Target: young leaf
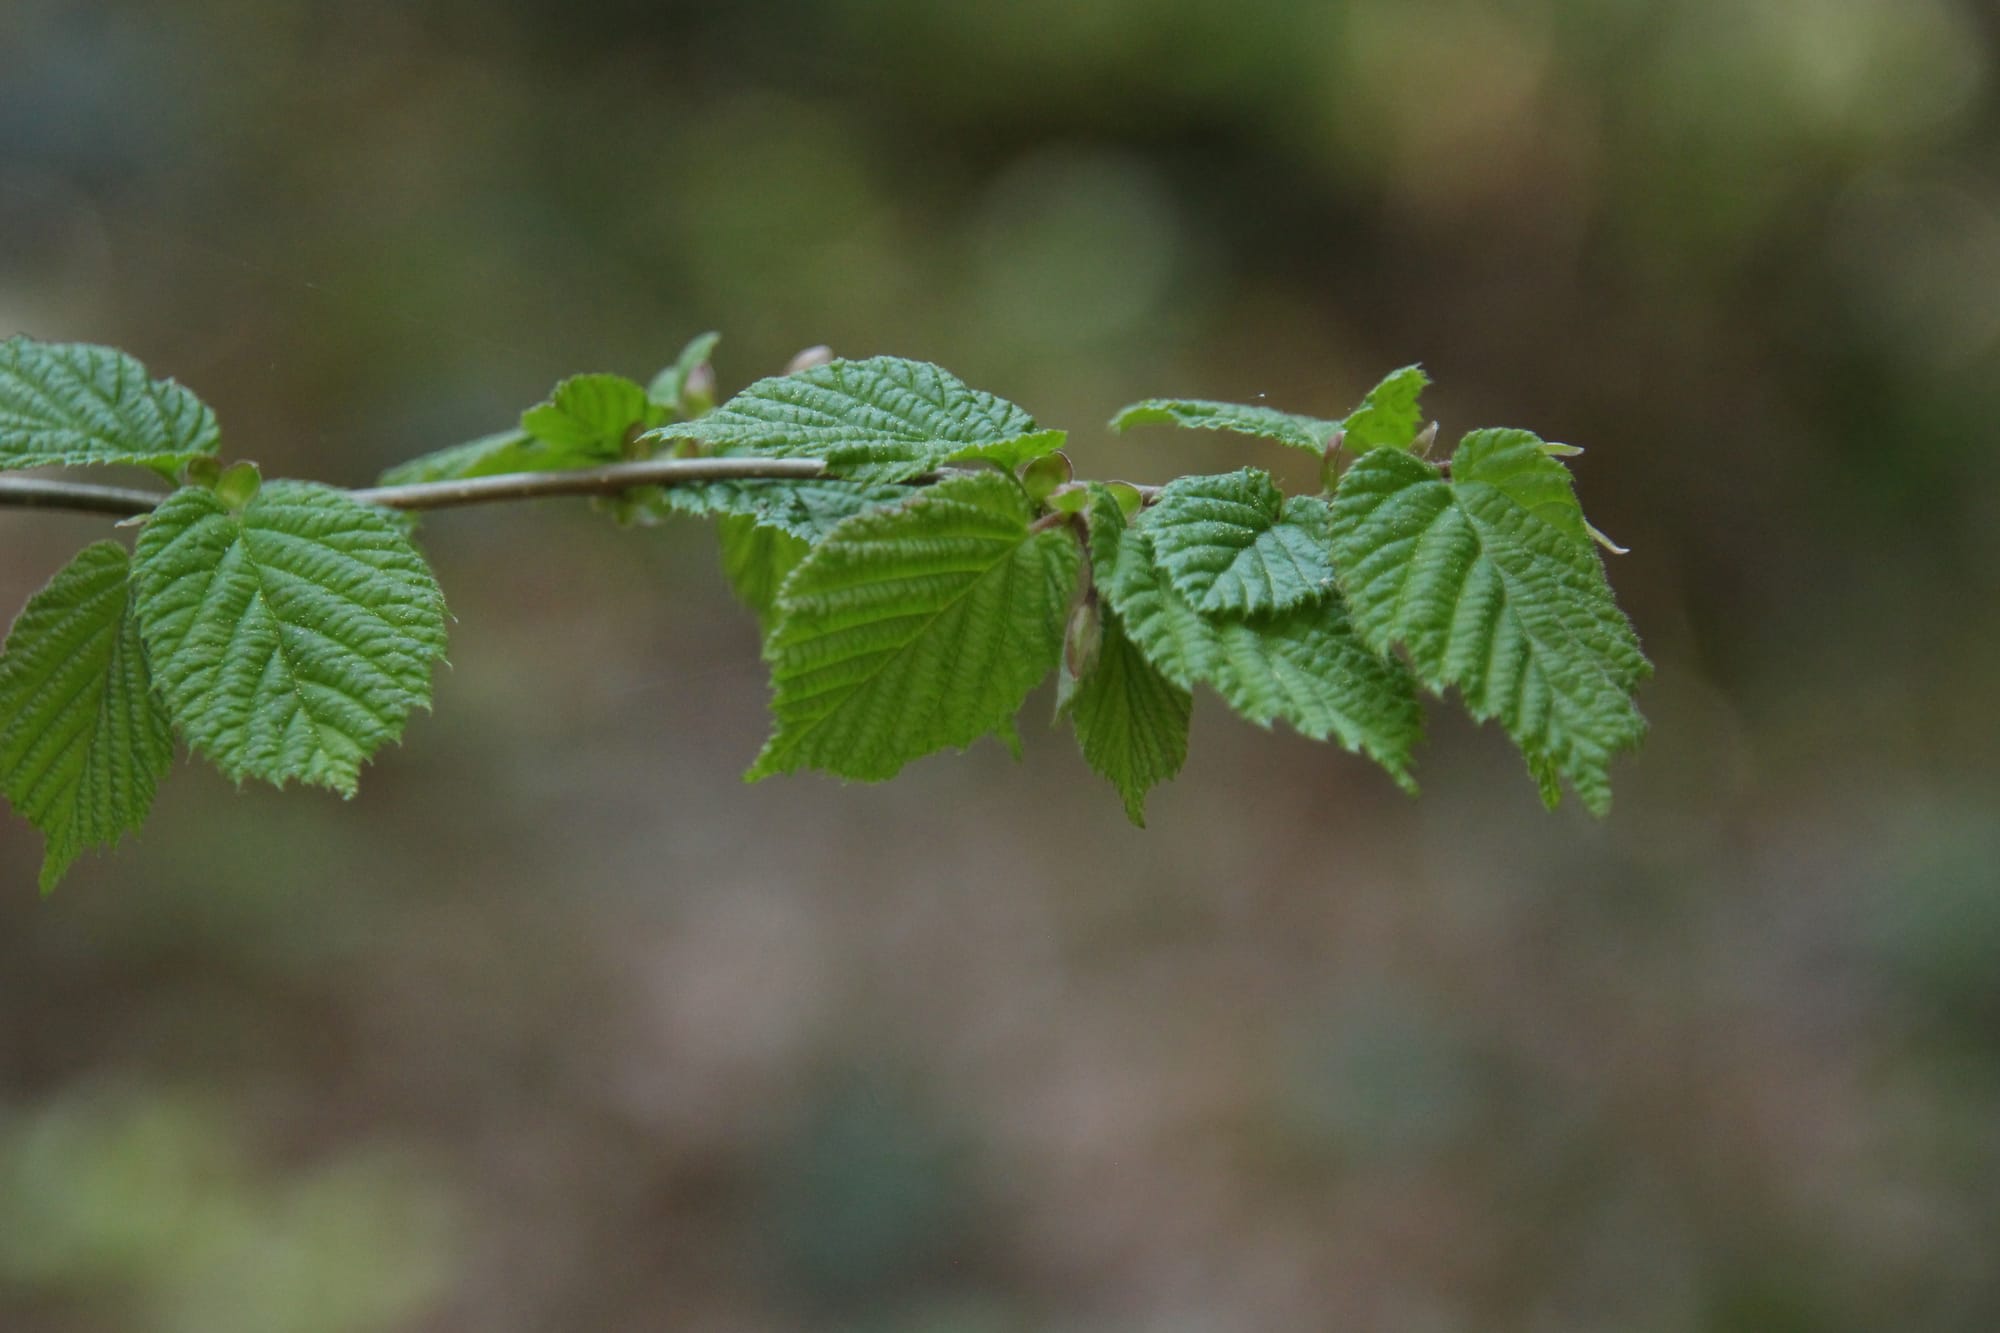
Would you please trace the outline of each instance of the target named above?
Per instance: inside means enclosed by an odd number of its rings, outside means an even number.
[[[1345,749],[1375,758],[1405,789],[1413,789],[1408,763],[1423,726],[1413,679],[1397,660],[1376,655],[1358,636],[1337,594],[1279,612],[1246,617],[1204,615],[1183,597],[1152,548],[1152,535],[1142,527],[1118,533],[1102,513],[1093,511],[1092,550],[1100,581],[1130,638],[1165,678],[1184,690],[1206,681],[1245,718],[1263,727],[1281,719],[1310,739],[1337,739]]]
[[[655,504],[660,509],[704,517],[720,514],[737,515],[754,519],[760,526],[774,528],[809,542],[819,541],[845,520],[864,511],[902,503],[920,492],[915,487],[861,483],[830,479],[813,479],[801,481],[729,480],[658,489]]]
[[[1549,806],[1560,800],[1560,779],[1567,778],[1589,809],[1601,815],[1610,807],[1609,759],[1640,740],[1645,725],[1629,694],[1650,669],[1628,622],[1615,604],[1564,466],[1546,454],[1535,436],[1525,431],[1484,430],[1466,436],[1455,453],[1450,481],[1428,462],[1389,448],[1366,453],[1343,477],[1333,504],[1335,551],[1341,584],[1358,629],[1377,653],[1403,644],[1420,679],[1437,692],[1456,685],[1475,718],[1497,718],[1523,752]]]
[[[120,544],[104,541],[86,548],[30,601],[8,635],[0,663],[0,791],[45,836],[46,850],[39,886],[47,894],[85,847],[110,845],[142,823],[173,757],[171,726],[152,688],[131,605],[128,556]]]
[[[1209,681],[1240,715],[1262,727],[1282,719],[1305,737],[1317,740],[1335,739],[1350,752],[1365,754],[1379,764],[1408,792],[1417,790],[1408,770],[1413,750],[1422,737],[1422,714],[1413,679],[1398,659],[1375,656],[1356,632],[1338,596],[1274,615],[1214,624],[1217,663],[1208,674]]]
[[[1202,613],[1253,613],[1280,610],[1325,596],[1334,586],[1326,507],[1310,497],[1286,500],[1266,472],[1245,468],[1232,474],[1181,478],[1165,486],[1142,520],[1156,558],[1171,576],[1175,589]]]
[[[400,485],[596,465],[609,460],[566,449],[558,449],[520,429],[511,429],[426,454],[390,468],[379,477],[382,485]]]
[[[627,441],[634,430],[656,426],[667,417],[668,408],[652,401],[636,383],[616,375],[587,374],[561,381],[546,401],[524,412],[520,426],[420,456],[383,472],[381,485],[399,485],[517,473],[551,471],[603,465],[627,459]]]
[[[707,404],[692,402],[688,393],[689,381],[699,366],[710,360],[722,337],[718,332],[708,332],[694,338],[684,348],[674,363],[660,371],[649,384],[645,393],[653,402],[685,419],[700,415],[706,410]]]
[[[655,432],[655,438],[696,439],[722,454],[820,458],[843,477],[868,482],[899,482],[954,462],[984,459],[1011,468],[1061,447],[1064,432],[1040,430],[1025,411],[995,396],[972,389],[937,366],[888,356],[859,361],[838,360],[803,372],[760,380],[708,415],[686,425]]]
[[[1019,485],[1009,476],[982,472],[941,481],[904,506],[859,515],[838,527],[790,574],[778,598],[779,618],[764,649],[773,669],[775,733],[747,776],[752,780],[806,766],[861,780],[886,780],[915,758],[1007,729],[1027,692],[1055,666],[1079,565],[1076,543],[1062,528],[1031,531],[1032,509]]]
[[[724,573],[739,598],[758,615],[761,624],[768,630],[775,619],[777,595],[784,581],[810,550],[808,542],[779,528],[760,525],[754,518],[726,513],[717,525]]]
[[[1279,441],[1319,456],[1342,423],[1282,412],[1265,406],[1198,400],[1152,399],[1133,404],[1121,410],[1109,423],[1113,429],[1123,431],[1137,425],[1169,424],[1185,428],[1227,431]]]
[[[353,795],[360,767],[384,742],[400,737],[408,713],[429,703],[431,667],[446,645],[443,601],[429,569],[391,516],[325,487],[274,481],[237,517],[207,491],[188,487],[167,498],[149,519],[138,541],[135,559],[138,619],[158,687],[182,736],[232,778],[258,777],[280,786],[295,778]]]
[[[650,400],[645,389],[629,379],[613,374],[588,374],[571,377],[558,384],[548,400],[524,412],[520,428],[558,452],[601,464],[625,459],[628,438],[634,430],[655,427],[665,418],[665,410]]]
[[[1164,676],[1182,689],[1190,689],[1218,669],[1219,655],[1213,625],[1175,591],[1171,577],[1156,558],[1147,531],[1126,528],[1113,500],[1094,498],[1091,519],[1091,553],[1098,587],[1122,620],[1125,633]]]
[[[84,344],[47,344],[16,336],[0,343],[0,471],[52,465],[134,464],[172,473],[194,458],[216,452],[220,431],[212,411],[189,391],[171,380],[152,380],[138,360],[114,349]]]
[[[1144,828],[1144,798],[1151,788],[1175,777],[1185,761],[1192,701],[1189,692],[1166,679],[1127,636],[1115,612],[1103,615],[1102,637],[1094,667],[1083,674],[1068,702],[1068,710],[1087,764],[1119,789],[1130,821]]]
[[[1422,426],[1418,399],[1430,380],[1420,366],[1412,365],[1393,372],[1374,388],[1341,425],[1344,432],[1343,445],[1349,452],[1357,455],[1376,448],[1388,447],[1408,451]]]

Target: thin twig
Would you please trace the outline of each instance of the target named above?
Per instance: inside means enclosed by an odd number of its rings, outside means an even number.
[[[49,509],[119,516],[130,516],[150,512],[163,497],[161,493],[140,490],[38,478],[0,477],[0,507]]]
[[[462,480],[422,483],[351,491],[355,500],[403,510],[426,510],[541,497],[615,495],[637,487],[681,485],[724,480],[809,480],[827,475],[825,463],[814,458],[728,458],[658,459],[585,469],[508,474]]]
[[[584,469],[512,474],[354,490],[349,495],[364,502],[402,510],[424,510],[547,497],[615,495],[637,487],[682,485],[725,480],[807,480],[827,475],[823,461],[807,458],[701,458],[651,460]],[[51,509],[129,517],[149,513],[165,496],[159,493],[56,479],[0,477],[0,508],[19,507]]]
[[[617,495],[639,487],[684,485],[727,480],[801,481],[829,476],[823,460],[802,458],[714,457],[648,460],[583,469],[510,474],[350,490],[347,494],[362,502],[407,511],[430,510],[536,498]],[[57,479],[0,477],[0,508],[36,508],[131,517],[149,514],[166,496],[161,493]],[[926,485],[950,474],[938,471],[910,479],[910,485]],[[1134,486],[1148,504],[1159,494],[1157,486]]]

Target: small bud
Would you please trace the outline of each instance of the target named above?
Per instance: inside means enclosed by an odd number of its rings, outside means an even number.
[[[184,485],[213,490],[219,481],[221,474],[221,465],[215,458],[205,455],[192,458],[184,468],[182,474],[182,481]]]
[[[1324,447],[1320,472],[1321,488],[1327,492],[1332,492],[1337,485],[1339,476],[1339,461],[1345,438],[1345,428],[1335,428]]]
[[[1057,487],[1051,491],[1044,501],[1049,508],[1057,513],[1072,514],[1082,513],[1088,506],[1092,488],[1086,483],[1071,482]]]
[[[212,488],[218,499],[233,511],[240,511],[253,500],[261,487],[261,474],[256,464],[247,461],[237,463],[221,471]]]
[[[1113,481],[1104,484],[1117,500],[1127,519],[1135,516],[1144,506],[1144,496],[1137,487],[1125,482]]]
[[[714,408],[716,380],[713,364],[705,359],[689,372],[680,389],[679,411],[682,417],[690,419],[704,415]]]
[[[832,350],[829,346],[822,344],[804,349],[795,355],[786,366],[784,373],[788,375],[796,374],[830,364],[835,358]]]
[[[1046,501],[1058,488],[1071,482],[1074,476],[1073,464],[1064,452],[1059,450],[1027,462],[1021,470],[1020,478],[1024,488],[1032,499],[1039,503]]]
[[[1090,587],[1074,607],[1065,630],[1063,658],[1058,676],[1057,711],[1059,715],[1067,709],[1082,679],[1095,668],[1101,651],[1103,632],[1102,617],[1096,590]]]
[[[1433,421],[1413,439],[1411,449],[1416,456],[1427,458],[1435,444],[1438,437],[1440,426],[1437,421]]]

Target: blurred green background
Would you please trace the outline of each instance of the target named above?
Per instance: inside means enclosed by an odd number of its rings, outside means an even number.
[[[702,328],[721,328],[724,389],[774,370],[802,345],[929,358],[1071,430],[1085,472],[1143,479],[1292,461],[1258,442],[1098,428],[1127,399],[1179,392],[1335,415],[1390,367],[1423,360],[1446,432],[1507,423],[1587,446],[1578,485],[1594,521],[1633,549],[1610,572],[1659,669],[1640,697],[1655,733],[1618,771],[1614,816],[1545,815],[1505,738],[1436,707],[1414,803],[1362,761],[1198,707],[1190,767],[1136,832],[1031,699],[1024,762],[986,744],[882,787],[736,779],[762,740],[764,688],[752,620],[730,605],[701,527],[622,532],[577,503],[441,514],[423,532],[458,619],[435,710],[370,772],[357,802],[246,789],[184,764],[145,834],[37,901],[32,830],[0,823],[0,1328],[9,1333],[641,1333],[1042,1333],[1983,1330],[2000,1327],[2000,870],[2000,18],[1986,0],[1163,0],[650,4],[630,0],[5,0],[0,10],[0,331],[122,344],[217,405],[229,453],[286,474],[360,485],[395,459],[494,429],[575,370],[648,375]],[[0,513],[0,614],[8,614],[103,523]]]

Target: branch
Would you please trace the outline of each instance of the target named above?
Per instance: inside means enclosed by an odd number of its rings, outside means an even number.
[[[807,480],[827,475],[823,461],[806,458],[737,458],[659,459],[585,469],[513,474],[354,490],[349,493],[355,500],[401,510],[425,510],[546,497],[615,495],[637,487],[681,485],[722,480]],[[161,493],[53,479],[0,477],[0,507],[40,508],[131,517],[151,512],[164,497]]]
[[[156,492],[37,478],[0,477],[0,507],[33,508],[122,516],[148,513],[163,498]]]

